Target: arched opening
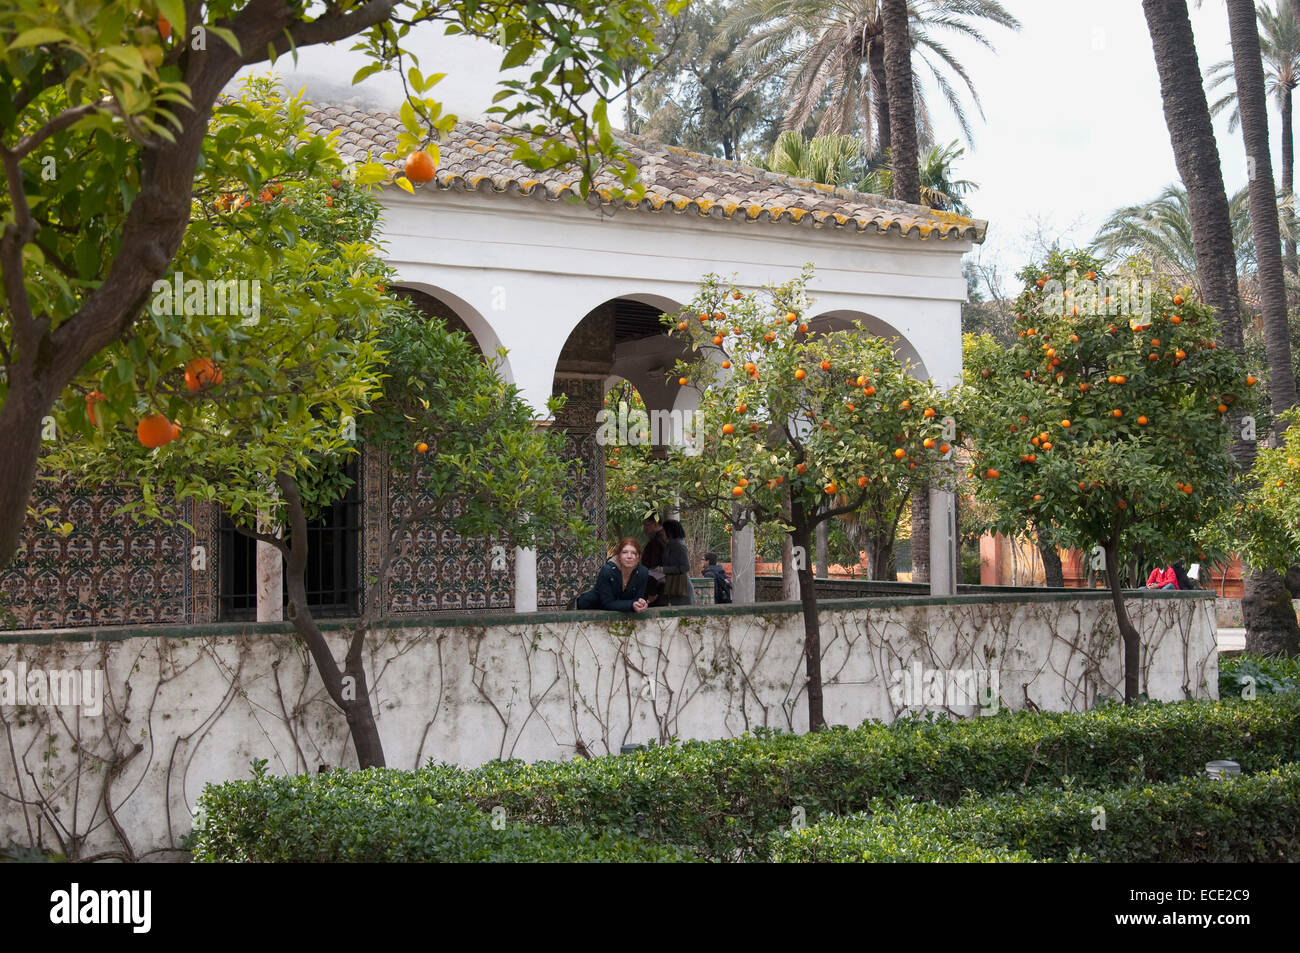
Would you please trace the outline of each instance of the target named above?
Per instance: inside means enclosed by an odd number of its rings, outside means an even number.
[[[618,442],[628,440],[626,428],[619,434],[616,406],[614,421],[606,421],[606,394],[617,380],[627,380],[659,427],[650,444],[673,430],[662,423],[673,410],[681,390],[667,381],[676,358],[684,353],[681,343],[669,337],[660,316],[680,308],[680,303],[657,295],[631,294],[603,302],[585,315],[568,337],[558,359],[553,379],[553,393],[567,399],[553,426],[565,434],[565,456],[575,462],[575,477],[566,488],[566,500],[575,512],[581,512],[602,537],[608,531],[606,495],[607,461]],[[597,566],[594,560],[582,557],[575,546],[561,545],[537,552],[538,605],[563,605],[570,596],[588,586]]]
[[[844,330],[851,330],[856,321],[873,336],[892,342],[896,356],[910,366],[911,375],[926,380],[930,375],[919,353],[913,344],[894,327],[881,319],[867,313],[846,309],[839,309],[818,315],[810,319],[810,325],[814,333],[828,333]]]

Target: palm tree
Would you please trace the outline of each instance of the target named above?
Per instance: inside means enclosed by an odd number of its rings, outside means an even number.
[[[1238,353],[1242,352],[1242,334],[1237,287],[1236,253],[1233,247],[1227,198],[1210,114],[1205,95],[1186,0],[1142,0],[1161,86],[1162,105],[1179,175],[1187,191],[1188,211],[1202,297],[1217,310],[1225,345]],[[1253,453],[1249,445],[1239,441],[1233,452],[1248,466]]]
[[[757,72],[737,96],[774,77],[782,77],[789,101],[783,124],[786,129],[802,130],[821,108],[816,134],[860,134],[878,155],[890,148],[893,139],[888,104],[882,0],[743,0],[723,25],[737,42],[735,61],[758,65]],[[913,0],[910,32],[918,63],[926,68],[954,113],[968,143],[972,132],[965,108],[950,75],[961,82],[982,117],[976,86],[964,67],[941,41],[944,33],[966,37],[990,49],[994,48],[982,29],[986,22],[1018,31],[1021,23],[996,0]],[[929,107],[922,94],[919,75],[913,72],[916,124],[926,143],[933,139]]]
[[[1228,0],[1227,5],[1241,124],[1247,155],[1254,157],[1255,167],[1249,183],[1251,215],[1257,257],[1265,338],[1270,374],[1269,391],[1271,408],[1276,415],[1296,404],[1296,384],[1292,371],[1277,210],[1269,149],[1265,81],[1254,0]],[[1247,649],[1256,654],[1300,654],[1300,629],[1281,574],[1256,571],[1246,574],[1242,610],[1247,629]]]
[[[1204,297],[1205,291],[1199,279],[1188,192],[1181,185],[1171,184],[1151,201],[1118,208],[1102,223],[1090,246],[1092,252],[1105,258],[1118,259],[1139,256],[1149,260],[1155,270],[1170,277],[1181,285],[1190,285]],[[1228,203],[1237,274],[1245,274],[1252,270],[1254,244],[1251,235],[1248,189],[1242,189]]]
[[[764,165],[772,171],[839,187],[850,187],[861,190],[866,183],[866,146],[863,140],[853,136],[827,135],[806,139],[797,132],[788,130],[779,135]]]
[[[1276,100],[1281,116],[1281,192],[1283,196],[1293,195],[1294,171],[1293,92],[1300,83],[1300,33],[1291,4],[1284,2],[1275,13],[1263,2],[1258,6],[1259,42],[1262,56],[1266,89],[1269,95]],[[1206,91],[1223,90],[1221,97],[1211,104],[1211,115],[1218,115],[1230,108],[1229,131],[1235,131],[1240,122],[1240,111],[1237,101],[1233,59],[1213,64],[1206,73]],[[1286,243],[1287,269],[1294,273],[1298,270],[1296,241],[1293,236]]]

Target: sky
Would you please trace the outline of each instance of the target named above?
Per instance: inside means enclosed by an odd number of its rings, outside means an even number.
[[[996,263],[1006,284],[1029,258],[1039,238],[1083,246],[1114,208],[1148,200],[1178,178],[1162,108],[1152,49],[1140,3],[1135,0],[1003,0],[1023,25],[1018,34],[993,26],[987,31],[996,48],[993,52],[954,35],[945,41],[979,88],[984,118],[970,107],[974,141],[954,170],[980,187],[968,200],[975,216],[990,222],[986,242],[974,253],[983,264]],[[448,77],[433,90],[449,111],[468,117],[482,114],[496,88],[500,51],[489,42],[424,30],[410,43],[426,72],[446,72]],[[353,88],[350,76],[367,61],[347,43],[301,50],[297,66],[284,57],[275,66],[293,90],[306,86],[309,98],[393,108],[403,93],[395,75],[379,73]],[[1222,0],[1205,0],[1200,7],[1189,3],[1202,73],[1213,63],[1229,58],[1227,16]],[[1241,132],[1229,133],[1226,115],[1215,123],[1226,188],[1230,195],[1247,183]],[[936,93],[931,96],[937,140],[942,143],[959,138],[958,124]],[[1276,112],[1269,113],[1276,176],[1279,146]]]

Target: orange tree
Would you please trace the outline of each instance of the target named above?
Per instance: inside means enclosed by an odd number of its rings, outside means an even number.
[[[881,486],[911,486],[939,480],[941,458],[952,452],[943,436],[944,407],[934,387],[909,375],[889,344],[859,327],[820,335],[807,324],[809,267],[798,279],[748,295],[712,274],[706,277],[692,303],[679,314],[664,316],[671,332],[687,341],[694,358],[679,362],[674,373],[680,386],[696,389],[700,395],[694,455],[673,451],[667,463],[683,499],[711,506],[740,527],[750,522],[781,524],[794,544],[804,620],[809,729],[824,728],[820,635],[816,592],[810,558],[813,529],[824,521],[862,509]]]
[[[169,271],[191,224],[193,189],[210,120],[226,87],[240,70],[308,46],[354,38],[368,60],[354,80],[386,67],[395,68],[409,92],[401,111],[400,151],[428,149],[430,159],[413,162],[397,185],[426,180],[437,153],[436,138],[455,122],[427,92],[440,76],[424,74],[407,50],[418,30],[440,28],[485,39],[502,50],[501,70],[529,65],[527,79],[502,78],[494,116],[526,129],[513,137],[516,158],[535,169],[572,165],[580,172],[579,190],[586,195],[598,170],[608,165],[631,197],[639,196],[634,169],[613,139],[602,95],[621,85],[627,64],[649,64],[657,52],[654,30],[661,12],[680,12],[685,0],[558,0],[542,4],[525,0],[208,0],[104,0],[64,3],[48,0],[6,0],[0,20],[0,448],[0,567],[11,559],[26,512],[42,441],[43,419],[97,353],[130,337],[143,319],[153,283]],[[357,173],[363,185],[393,177],[391,169],[367,162]],[[245,187],[261,181],[268,171],[249,165],[243,175]],[[215,256],[216,248],[194,249],[186,253]]]
[[[253,81],[251,95],[218,106],[205,149],[191,226],[181,247],[184,296],[158,294],[132,337],[101,352],[55,412],[61,438],[44,460],[49,471],[100,484],[132,484],[140,498],[125,509],[137,519],[179,519],[178,503],[211,501],[230,517],[238,532],[273,546],[283,559],[288,618],[311,655],[327,693],[346,718],[360,767],[385,765],[365,663],[365,638],[385,609],[386,579],[394,560],[409,555],[417,529],[433,524],[505,544],[530,546],[567,521],[560,489],[568,474],[557,435],[533,429],[532,410],[463,336],[417,314],[387,289],[393,275],[374,242],[380,208],[377,198],[348,184],[339,156],[323,138],[307,134],[302,103],[280,99],[274,85]],[[343,467],[363,442],[389,464],[393,484],[408,502],[390,518],[363,612],[350,627],[341,664],[314,618],[307,594],[308,522],[339,498],[349,484]],[[200,299],[235,274],[256,288],[256,309],[214,308]],[[251,191],[241,179],[253,167],[267,176]]]
[[[1139,694],[1140,640],[1123,603],[1120,564],[1135,554],[1154,560],[1171,560],[1192,551],[1204,556],[1208,545],[1202,531],[1233,491],[1234,462],[1228,452],[1234,429],[1251,410],[1254,379],[1243,371],[1238,357],[1215,343],[1220,333],[1210,308],[1159,284],[1130,282],[1132,275],[1105,276],[1101,262],[1081,253],[1053,253],[1043,266],[1029,266],[1018,275],[1025,285],[1015,304],[1017,341],[1010,347],[976,349],[967,368],[962,411],[963,426],[974,438],[972,474],[978,498],[993,505],[997,530],[1014,534],[1028,522],[1049,528],[1052,539],[1088,551],[1100,545],[1124,648],[1125,701],[1133,702]]]

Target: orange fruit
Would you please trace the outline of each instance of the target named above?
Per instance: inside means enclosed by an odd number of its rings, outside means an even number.
[[[721,364],[722,369],[731,369],[731,362],[725,359]]]
[[[1175,358],[1180,361],[1186,359],[1186,352],[1180,349],[1175,351]]]
[[[924,411],[923,416],[928,419],[935,417],[935,412],[933,408],[927,407]]]
[[[926,438],[923,442],[923,446],[927,449],[933,449],[935,446],[935,442],[934,438]]]
[[[944,443],[939,446],[940,453],[947,454],[951,448],[948,444]]]
[[[723,321],[726,317],[725,313],[719,311],[715,312],[713,316],[714,320]]]
[[[421,442],[416,444],[415,448],[417,452],[422,454],[427,452],[429,448],[426,442]]]
[[[752,362],[746,362],[744,366],[745,371],[752,375],[757,370],[756,365]]]
[[[1054,445],[1050,442],[1045,442],[1041,444],[1041,449],[1044,449],[1046,451],[1050,451]]]
[[[157,24],[160,35],[163,40],[169,39],[171,32],[171,26],[168,20],[160,14],[157,19]]]
[[[1193,487],[1189,484],[1184,484],[1182,488],[1186,494],[1191,494],[1193,491]]]
[[[137,427],[137,437],[140,443],[146,447],[151,449],[159,447],[171,442],[176,439],[177,435],[170,420],[164,414],[154,414],[145,417],[140,420]]]
[[[868,478],[865,476],[860,476],[857,481],[857,485],[860,487],[866,487],[868,484]]]
[[[732,295],[733,299],[738,300],[743,297],[743,293],[738,289],[733,291]]]
[[[1036,282],[1037,287],[1041,289],[1045,286],[1046,280],[1043,278],[1039,278]]]
[[[722,431],[724,435],[730,435],[734,433],[734,425],[727,423],[722,427]]]
[[[1146,426],[1149,422],[1147,416],[1140,416],[1136,419],[1139,426]]]
[[[903,400],[899,406],[899,409],[905,411],[910,409],[911,405],[909,400]]]
[[[863,388],[863,393],[868,396],[872,396],[876,393],[876,389],[871,385]]]
[[[736,405],[736,411],[738,414],[742,414],[746,413],[747,409],[747,405],[743,403]]]
[[[1126,383],[1126,377],[1123,375],[1117,375],[1115,382],[1117,384],[1122,385]]]
[[[715,345],[722,345],[724,338],[720,335],[715,335],[711,342]]]
[[[689,326],[688,322],[684,321],[680,321],[677,325],[677,329],[683,331],[687,330]]]
[[[822,371],[829,371],[831,368],[831,362],[827,360],[824,360],[820,362],[819,366]]]
[[[1220,414],[1226,413],[1227,409],[1228,409],[1226,405],[1222,403],[1217,404],[1217,409]]]
[[[1067,429],[1071,426],[1071,421],[1067,419],[1063,419],[1060,423],[1061,427]]]
[[[1117,408],[1112,410],[1112,416],[1117,419],[1122,417],[1122,411]]]
[[[1170,323],[1176,325],[1180,324],[1182,320],[1181,316],[1176,315],[1170,316]]]
[[[1043,497],[1042,496],[1041,494],[1035,494],[1032,501],[1036,502],[1041,501]]]
[[[93,390],[86,395],[85,400],[87,415],[92,426],[98,426],[94,411],[94,404],[106,400],[105,395],[97,390]]]
[[[803,462],[796,465],[796,471],[800,474],[806,473],[806,466]]]
[[[1246,382],[1248,386],[1254,386],[1257,382],[1258,379],[1252,375],[1247,377]]]
[[[740,486],[735,486],[732,491],[733,495],[737,497],[741,496],[744,492],[744,488]]]
[[[764,340],[770,343],[774,342],[776,338],[775,332],[769,331],[764,336]]]
[[[906,452],[903,448],[899,448],[894,451],[894,456],[900,460],[906,456]]]
[[[1276,481],[1276,487],[1280,488],[1284,486],[1284,480],[1280,479]]]
[[[738,481],[738,485],[745,487],[749,486],[749,481],[745,478],[741,477]]]
[[[838,491],[838,486],[833,482],[828,484],[824,487],[824,491],[829,495],[835,495]]]
[[[411,182],[420,184],[429,182],[434,178],[436,167],[428,153],[422,150],[416,150],[408,155],[405,161],[404,171],[406,176]]]
[[[1181,305],[1185,302],[1181,295],[1175,294],[1172,300],[1174,305]]]
[[[854,404],[850,402],[846,402],[845,406],[848,411],[852,412],[856,410],[856,408]]]
[[[785,317],[786,322],[792,324],[797,322],[798,318],[793,312],[788,312]]]
[[[1086,275],[1087,280],[1091,281],[1096,279],[1096,275],[1095,271],[1089,271]]]
[[[797,329],[800,333],[807,333],[809,330],[808,324],[800,323]]]
[[[1080,392],[1086,392],[1090,389],[1090,385],[1085,382],[1079,385]]]
[[[806,378],[806,372],[803,368],[799,368],[795,370],[794,375],[795,379],[802,380]]]
[[[686,386],[688,383],[688,379],[684,376],[679,378],[679,386]]]
[[[199,357],[188,362],[185,367],[185,382],[187,390],[191,392],[196,392],[203,388],[221,383],[222,375],[220,368],[208,357]]]
[[[997,479],[1000,475],[998,470],[991,468],[986,471],[986,477],[989,479]]]

